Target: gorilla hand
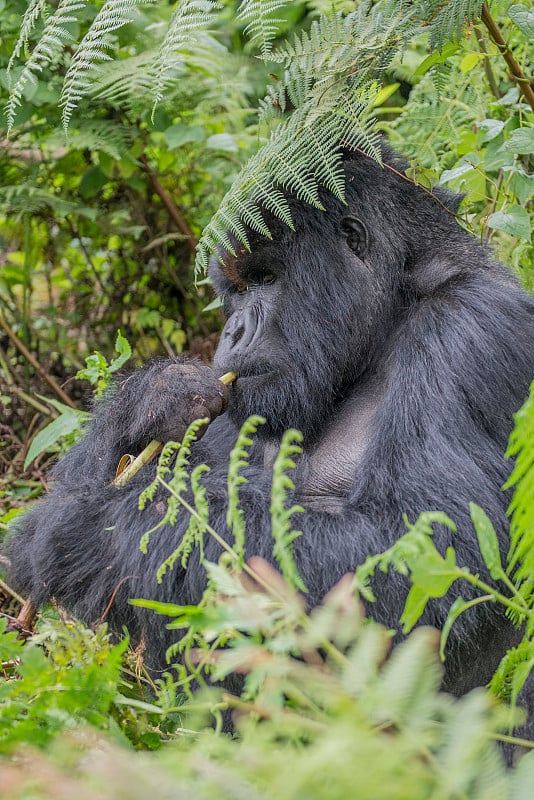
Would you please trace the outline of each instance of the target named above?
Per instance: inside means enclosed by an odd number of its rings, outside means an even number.
[[[143,392],[138,401],[130,433],[131,444],[137,449],[145,446],[151,439],[164,443],[171,440],[181,441],[189,425],[196,419],[208,418],[210,422],[226,410],[229,392],[228,387],[217,378],[211,369],[194,361],[183,361],[174,360],[161,362],[152,366],[143,387]],[[205,432],[204,428],[199,431],[197,439]]]

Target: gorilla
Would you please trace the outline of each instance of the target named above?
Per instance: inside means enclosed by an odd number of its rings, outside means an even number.
[[[295,229],[270,218],[272,240],[250,231],[250,250],[240,246],[211,260],[209,274],[227,316],[212,369],[186,356],[156,361],[120,379],[96,409],[89,430],[54,469],[54,490],[21,519],[9,547],[13,585],[38,605],[52,597],[89,624],[105,617],[116,633],[127,627],[133,642],[145,641],[147,666],[155,670],[165,668],[165,651],[176,635],[145,610],[127,604],[133,596],[183,604],[198,603],[207,582],[198,554],[156,584],[156,569],[175,548],[189,521],[186,511],[152,537],[146,556],[139,549],[140,536],[161,521],[165,503],[157,502],[139,512],[137,495],[153,479],[155,464],[147,465],[121,489],[113,484],[117,465],[124,453],[138,454],[150,440],[180,440],[191,420],[208,416],[212,421],[201,440],[193,445],[191,464],[206,463],[212,470],[203,477],[213,528],[226,534],[227,462],[241,424],[252,413],[266,418],[255,439],[241,500],[246,520],[246,554],[272,559],[269,505],[272,464],[283,432],[292,426],[303,433],[303,450],[295,474],[295,499],[306,509],[297,520],[303,535],[294,542],[295,558],[313,607],[345,573],[352,571],[370,555],[387,550],[404,531],[403,514],[413,521],[425,510],[444,510],[457,524],[457,535],[443,527],[435,532],[439,550],[454,546],[459,562],[492,582],[480,555],[469,513],[470,500],[482,506],[495,525],[503,554],[508,550],[507,494],[500,491],[511,470],[504,456],[514,413],[525,400],[534,372],[534,302],[489,251],[456,223],[458,198],[442,189],[424,190],[405,177],[406,164],[384,146],[383,166],[360,152],[343,152],[346,203],[322,191],[323,210],[288,197]],[[496,603],[475,606],[457,620],[448,641],[443,687],[457,696],[488,681],[506,650],[519,636]],[[375,578],[372,617],[396,629],[408,590],[405,576],[381,573]],[[420,622],[442,628],[456,590],[454,585],[448,595],[430,602]],[[205,557],[217,561],[219,545],[208,536]],[[239,376],[229,389],[217,379],[228,370]]]

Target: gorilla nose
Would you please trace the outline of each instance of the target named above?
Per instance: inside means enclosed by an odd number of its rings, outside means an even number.
[[[232,350],[243,337],[245,333],[245,326],[244,321],[235,314],[227,321],[222,333],[222,337],[225,341],[226,346]]]
[[[236,352],[244,352],[250,347],[255,338],[258,328],[258,323],[257,316],[252,309],[248,309],[240,313],[234,313],[228,320],[223,330],[221,337],[221,344],[227,349]]]

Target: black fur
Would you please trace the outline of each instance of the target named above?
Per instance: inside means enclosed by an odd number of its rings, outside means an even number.
[[[185,603],[198,602],[206,582],[203,569],[194,557],[186,572],[178,568],[158,586],[155,569],[172,550],[188,521],[184,512],[175,526],[154,533],[147,556],[139,551],[139,537],[159,520],[157,503],[139,513],[136,497],[153,475],[149,466],[123,490],[111,485],[118,459],[125,452],[138,452],[148,439],[180,435],[187,423],[208,405],[212,417],[224,407],[226,394],[214,377],[232,369],[240,375],[229,393],[229,410],[215,420],[194,450],[194,460],[213,467],[204,480],[211,504],[211,522],[218,531],[225,532],[227,458],[241,422],[253,412],[268,418],[256,443],[248,483],[240,490],[247,521],[247,553],[271,558],[269,465],[283,429],[294,426],[304,433],[304,452],[297,473],[297,493],[307,509],[297,520],[304,535],[295,541],[296,560],[314,605],[342,575],[389,545],[404,531],[403,512],[413,521],[424,510],[445,510],[458,525],[458,535],[440,529],[436,537],[439,549],[455,546],[458,561],[490,580],[479,554],[468,508],[470,500],[482,506],[495,524],[504,553],[507,549],[506,495],[500,491],[511,469],[503,457],[515,412],[525,399],[534,371],[534,303],[487,250],[459,227],[454,216],[455,198],[438,189],[431,195],[403,178],[404,164],[385,151],[386,168],[361,155],[346,156],[347,206],[325,193],[323,212],[291,200],[296,232],[275,222],[272,242],[252,234],[252,250],[211,265],[211,275],[229,316],[215,360],[215,372],[184,359],[154,363],[123,381],[99,408],[89,434],[56,466],[54,491],[23,518],[10,547],[14,585],[39,603],[52,596],[90,623],[100,618],[118,586],[107,620],[117,632],[126,624],[135,642],[144,634],[150,667],[163,669],[165,649],[173,639],[159,619],[126,603],[130,596]],[[486,682],[517,634],[498,606],[486,603],[459,617],[450,636],[444,687],[457,695]],[[408,590],[405,578],[392,574],[378,577],[372,616],[395,628]],[[432,602],[422,621],[441,628],[457,589],[445,599]],[[207,557],[217,559],[218,546],[209,539]]]

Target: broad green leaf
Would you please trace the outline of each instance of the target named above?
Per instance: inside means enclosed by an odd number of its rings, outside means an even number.
[[[114,347],[115,351],[119,354],[117,358],[113,359],[110,365],[110,372],[115,372],[121,368],[128,361],[132,354],[132,350],[127,338],[123,336],[120,330],[118,330]]]
[[[223,306],[223,302],[221,297],[216,297],[216,298],[203,308],[203,312],[206,312],[214,310],[219,308]]]
[[[427,593],[429,597],[440,597],[445,595],[454,581],[461,577],[461,572],[457,566],[455,553],[452,547],[447,549],[445,558],[442,557],[433,544],[429,542],[429,547],[427,551],[418,555],[411,566],[411,576],[413,584]]]
[[[530,241],[531,239],[531,221],[528,212],[516,203],[507,207],[506,211],[501,211],[491,214],[487,222],[488,227],[499,230]]]
[[[490,520],[482,508],[474,503],[470,503],[470,514],[477,536],[481,553],[483,557],[484,561],[490,572],[491,577],[495,580],[499,580],[504,574],[502,566],[497,536],[494,528]]]
[[[422,615],[426,607],[429,597],[427,593],[416,586],[412,586],[408,594],[403,612],[400,618],[400,621],[403,627],[403,631],[406,633],[410,632]]]
[[[458,166],[453,168],[449,170],[444,170],[440,177],[440,183],[445,183],[458,178],[474,169],[473,164],[464,162]]]
[[[481,53],[472,52],[465,55],[460,64],[460,68],[463,73],[467,73],[471,71],[485,56]]]
[[[373,102],[373,107],[379,107],[396,92],[400,85],[397,81],[394,83],[390,84],[383,87],[379,90]]]
[[[231,152],[238,152],[238,146],[233,136],[227,133],[222,133],[218,134],[214,134],[207,139],[206,146],[207,148]]]
[[[503,147],[506,151],[521,155],[534,154],[534,126],[525,126],[515,130],[511,133],[510,137]]]
[[[459,47],[458,45],[450,42],[443,47],[441,51],[436,51],[423,60],[415,72],[415,77],[419,77],[424,75],[434,66],[445,62],[449,57],[453,55],[458,51]]]
[[[483,131],[483,136],[482,141],[485,142],[491,141],[499,135],[505,126],[504,121],[488,118],[478,123],[478,128]]]
[[[60,439],[73,433],[80,429],[83,421],[78,412],[69,408],[69,411],[62,414],[48,425],[36,435],[31,444],[24,463],[24,469],[27,469],[34,459],[41,454],[57,444]]]
[[[534,10],[529,10],[528,7],[522,4],[518,4],[510,7],[508,11],[510,18],[523,34],[529,38],[534,38]]]
[[[166,143],[169,149],[173,150],[189,142],[200,142],[204,140],[205,136],[204,129],[198,126],[190,126],[183,123],[179,123],[166,129],[164,135]]]

